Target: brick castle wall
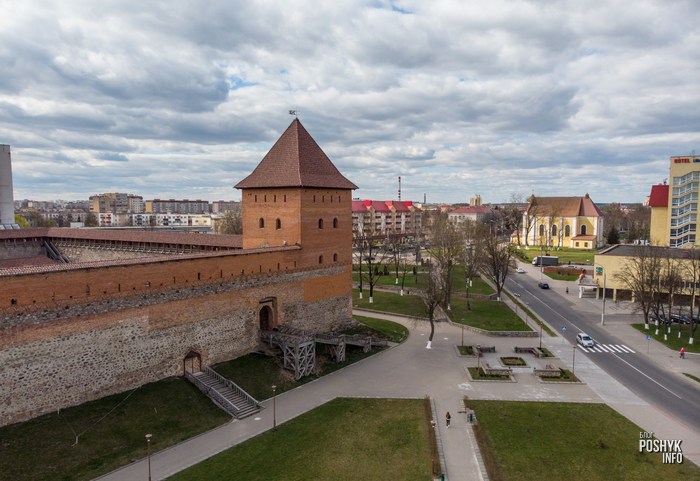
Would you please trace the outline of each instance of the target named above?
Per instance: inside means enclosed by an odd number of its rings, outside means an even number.
[[[118,311],[114,305],[102,312],[90,313],[89,307],[67,319],[51,319],[50,315],[40,319],[34,314],[26,314],[26,322],[14,321],[11,328],[4,321],[0,341],[0,385],[7,387],[0,394],[0,425],[22,421],[50,411],[136,388],[140,385],[170,376],[182,374],[184,357],[190,351],[200,352],[204,366],[241,356],[256,349],[259,329],[258,312],[261,301],[274,297],[277,310],[274,323],[314,331],[326,331],[340,327],[351,318],[351,303],[349,295],[349,266],[339,266],[243,279],[224,286],[196,286],[169,292],[166,299],[153,303],[143,296],[123,300]]]

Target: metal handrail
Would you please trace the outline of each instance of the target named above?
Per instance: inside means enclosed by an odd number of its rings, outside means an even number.
[[[185,372],[185,377],[192,382],[208,396],[215,400],[218,403],[228,412],[235,416],[241,411],[241,409],[214,389],[208,386],[195,376],[188,372]]]
[[[204,372],[212,375],[225,385],[226,385],[243,397],[258,408],[262,407],[260,402],[255,399],[235,383],[232,381],[224,377],[209,367],[205,367]]]

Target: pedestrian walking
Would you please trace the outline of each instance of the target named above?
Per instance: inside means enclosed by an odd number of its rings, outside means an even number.
[[[681,347],[680,352],[680,358],[683,359],[684,359],[685,353],[685,351],[684,347]],[[449,425],[449,420],[448,423]],[[448,414],[449,416],[449,413]]]
[[[446,416],[446,427],[449,428],[450,426],[451,420],[451,416],[449,412],[450,411],[447,411]]]

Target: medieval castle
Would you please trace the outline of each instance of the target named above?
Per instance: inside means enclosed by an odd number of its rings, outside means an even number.
[[[357,187],[340,173],[296,118],[250,175],[234,186],[242,191],[244,236],[238,236],[55,228],[0,231],[0,386],[0,426],[22,421],[54,410],[125,391],[168,376],[183,375],[186,360],[195,357],[205,366],[250,353],[257,348],[260,331],[282,326],[315,331],[337,328],[351,318],[351,193]]]

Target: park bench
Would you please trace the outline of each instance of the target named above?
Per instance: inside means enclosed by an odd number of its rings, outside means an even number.
[[[544,353],[537,347],[516,347],[518,346],[514,347],[514,351],[517,353],[529,353],[539,358],[539,357],[543,357]]]
[[[513,373],[511,368],[503,368],[499,367],[497,368],[491,367],[489,363],[485,363],[483,366],[484,374],[492,376],[494,375],[509,376]]]
[[[495,353],[497,351],[496,350],[495,346],[476,346],[476,350],[478,354],[482,354],[487,352],[491,353]]]
[[[535,368],[533,371],[535,375],[542,377],[562,377],[562,370],[550,364],[546,364],[545,368],[539,369]]]

